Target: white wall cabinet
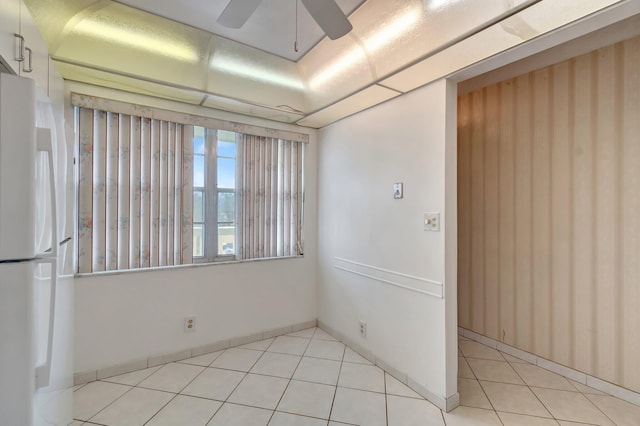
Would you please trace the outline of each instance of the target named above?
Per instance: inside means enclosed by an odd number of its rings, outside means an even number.
[[[2,0],[0,7],[0,55],[15,74],[25,77],[34,79],[40,88],[49,94],[49,58],[47,46],[26,5],[20,0]],[[25,40],[22,44],[14,34],[18,34]],[[15,58],[20,55],[24,58],[21,62]]]
[[[0,55],[3,59],[5,64],[8,66],[18,75],[20,63],[15,60],[16,39],[14,34],[20,33],[20,14],[21,0],[3,0],[0,3]]]

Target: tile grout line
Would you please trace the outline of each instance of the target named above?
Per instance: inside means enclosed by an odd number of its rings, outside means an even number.
[[[331,416],[332,416],[335,403],[335,400],[337,396],[337,391],[342,368],[344,362],[344,358],[346,354],[346,344],[343,353],[342,360],[341,360],[337,378],[336,381],[334,396],[331,405],[329,415],[328,424],[331,420]]]
[[[300,356],[298,363],[291,376],[283,392],[275,406],[267,423],[268,424],[270,423],[274,416],[278,407],[282,401],[283,398],[293,379],[293,376],[298,368],[304,355],[306,352],[311,342],[313,336],[308,339],[307,346],[306,344],[305,349]],[[271,344],[275,343],[275,338],[274,340]],[[297,337],[295,336],[289,336],[292,337]],[[265,353],[267,352],[265,349]],[[315,336],[315,330],[314,333]]]

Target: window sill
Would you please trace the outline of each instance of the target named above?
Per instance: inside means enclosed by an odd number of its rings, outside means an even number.
[[[86,278],[100,276],[104,276],[128,274],[133,274],[149,272],[157,272],[167,270],[173,270],[191,268],[196,268],[221,265],[230,265],[246,263],[251,263],[282,260],[300,259],[304,258],[304,255],[298,255],[294,256],[288,256],[278,257],[262,258],[242,260],[227,260],[211,262],[194,263],[190,264],[142,268],[94,272],[90,273],[78,273],[73,275],[74,278]]]

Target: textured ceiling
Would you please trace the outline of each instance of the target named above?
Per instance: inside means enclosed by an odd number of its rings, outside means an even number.
[[[121,3],[190,25],[293,61],[297,61],[303,56],[324,37],[324,33],[311,17],[299,0],[263,0],[254,13],[241,29],[231,29],[220,25],[216,22],[229,0],[117,0]],[[351,14],[365,0],[337,0],[338,4],[346,15]],[[296,38],[296,5],[298,20],[298,51],[294,51],[294,42]]]

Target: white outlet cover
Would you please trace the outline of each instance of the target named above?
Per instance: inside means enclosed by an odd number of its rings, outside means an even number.
[[[425,212],[424,215],[424,231],[440,231],[440,216],[438,212]]]
[[[196,317],[194,316],[190,316],[188,317],[184,317],[184,332],[194,332],[196,328]]]

